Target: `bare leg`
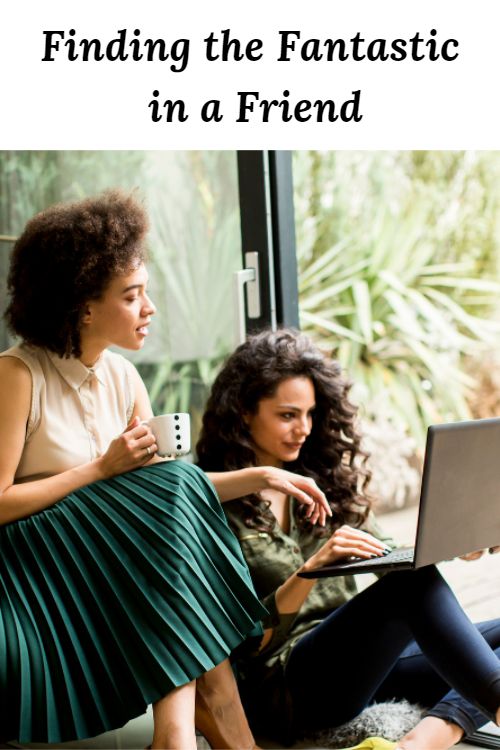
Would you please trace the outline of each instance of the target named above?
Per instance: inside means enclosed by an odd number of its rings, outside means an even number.
[[[464,733],[462,728],[455,724],[436,717],[424,717],[416,726],[397,743],[396,750],[421,750],[424,748],[427,750],[447,750],[460,741]]]
[[[172,691],[153,705],[154,731],[151,749],[156,750],[197,750],[194,721],[196,685],[195,681],[192,681]]]
[[[221,748],[236,750],[251,749],[255,748],[255,741],[247,721],[241,702],[236,682],[229,662],[227,659],[197,679],[195,722],[197,728],[206,738],[213,748]]]

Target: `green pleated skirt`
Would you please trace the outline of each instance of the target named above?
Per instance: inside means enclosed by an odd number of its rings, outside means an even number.
[[[238,543],[227,526],[222,508],[210,482],[198,468],[182,462],[174,461],[157,464],[90,485],[72,493],[47,510],[0,528],[0,739],[24,742],[58,742],[85,738],[118,727],[145,711],[146,706],[217,665],[248,636],[260,633],[257,624],[266,612],[256,597]]]

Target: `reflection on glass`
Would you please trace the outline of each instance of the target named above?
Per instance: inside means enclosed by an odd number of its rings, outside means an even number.
[[[231,273],[241,267],[241,254],[236,159],[235,152],[148,152],[98,151],[32,152],[0,152],[0,308],[5,310],[8,257],[14,239],[34,213],[57,201],[79,199],[111,187],[136,190],[144,200],[151,219],[149,242],[150,292],[159,310],[146,347],[138,353],[125,352],[136,364],[148,386],[155,413],[190,410],[195,434],[209,386],[222,359],[232,349]],[[5,350],[12,342],[2,320],[0,327],[0,346]]]

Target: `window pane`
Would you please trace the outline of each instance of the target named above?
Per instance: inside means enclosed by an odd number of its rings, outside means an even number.
[[[209,386],[222,359],[234,347],[231,290],[232,273],[241,267],[241,251],[236,156],[235,152],[186,152],[90,151],[32,152],[0,152],[0,304],[3,312],[6,305],[6,277],[9,253],[14,239],[22,230],[26,221],[36,212],[55,202],[82,198],[112,187],[136,190],[145,203],[151,220],[149,240],[149,266],[151,295],[158,309],[146,346],[138,353],[125,352],[137,365],[149,389],[155,413],[191,410],[195,434]],[[0,327],[0,344],[5,350],[12,342],[2,320]]]

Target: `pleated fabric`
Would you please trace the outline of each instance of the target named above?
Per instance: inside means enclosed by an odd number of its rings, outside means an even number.
[[[0,738],[29,742],[58,742],[86,738],[117,727],[145,711],[147,705],[217,665],[249,635],[259,635],[258,622],[266,612],[256,597],[238,543],[227,526],[222,508],[210,482],[198,468],[176,460],[156,464],[81,488],[45,511],[0,528]]]

